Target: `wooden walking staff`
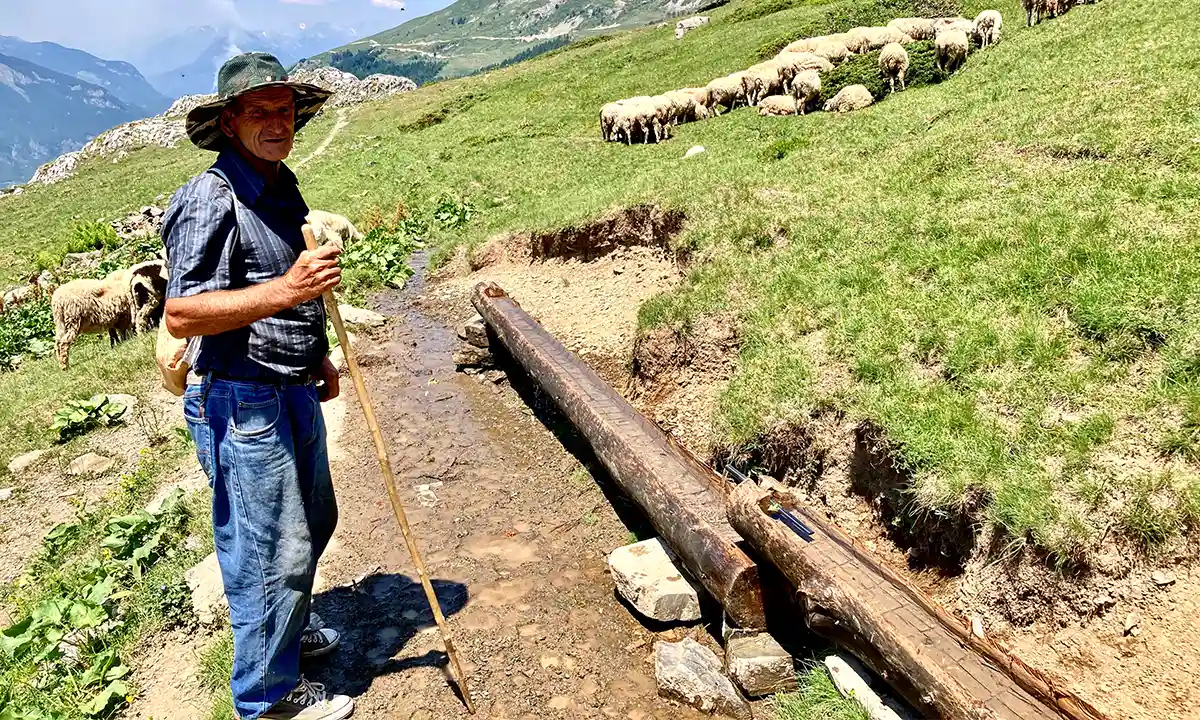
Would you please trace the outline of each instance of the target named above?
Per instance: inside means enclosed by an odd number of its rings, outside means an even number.
[[[465,674],[458,659],[454,643],[418,548],[397,489],[386,446],[354,353],[350,343],[332,291],[325,291],[323,297],[341,347],[358,398],[373,439],[391,504],[438,626],[467,708],[472,715],[475,711],[468,688]],[[317,249],[318,244],[310,226],[306,224],[302,229],[307,248],[311,250]]]

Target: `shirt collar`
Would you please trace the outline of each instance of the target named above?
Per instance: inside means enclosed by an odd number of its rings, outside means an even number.
[[[219,155],[215,165],[226,174],[236,195],[248,206],[254,205],[266,187],[266,178],[252,166],[234,149],[225,149]],[[295,175],[285,164],[281,163],[277,185],[280,190],[298,186],[298,181]]]

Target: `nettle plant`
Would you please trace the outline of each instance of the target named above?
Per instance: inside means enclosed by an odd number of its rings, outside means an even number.
[[[126,405],[112,399],[106,394],[97,394],[88,399],[70,401],[56,413],[50,429],[58,433],[58,442],[64,442],[70,439],[87,433],[99,426],[112,424],[123,421],[128,409]]]

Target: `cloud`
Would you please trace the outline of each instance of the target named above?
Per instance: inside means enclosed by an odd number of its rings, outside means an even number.
[[[371,0],[371,4],[377,6],[397,10],[405,10],[405,4],[404,0]]]
[[[304,5],[324,5],[326,0],[280,0],[283,4]]]

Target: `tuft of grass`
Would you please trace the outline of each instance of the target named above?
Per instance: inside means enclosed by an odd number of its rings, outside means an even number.
[[[770,701],[775,720],[869,720],[867,713],[858,703],[841,696],[825,668],[819,665],[813,665],[799,676],[800,688],[797,692],[778,694]]]
[[[231,630],[226,629],[204,650],[199,659],[199,669],[198,676],[201,686],[212,696],[212,705],[209,715],[209,720],[229,720],[233,715],[233,706],[230,685],[233,656],[233,638]]]

